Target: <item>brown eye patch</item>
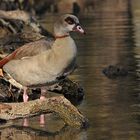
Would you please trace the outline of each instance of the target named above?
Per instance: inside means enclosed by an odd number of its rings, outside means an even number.
[[[67,23],[71,25],[75,23],[74,19],[70,17],[67,17],[65,20]]]

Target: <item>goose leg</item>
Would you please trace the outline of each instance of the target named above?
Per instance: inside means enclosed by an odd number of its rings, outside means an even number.
[[[42,100],[42,101],[46,99],[45,95],[46,93],[46,89],[45,88],[41,88],[41,93],[40,100]],[[40,116],[40,125],[43,126],[44,126],[45,122],[45,116],[46,115],[42,114]]]
[[[24,127],[28,127],[29,126],[29,122],[28,118],[24,118],[23,123],[23,124]]]
[[[24,87],[23,97],[23,101],[26,102],[27,102],[29,97],[28,98],[27,91],[27,87]],[[27,127],[28,125],[29,127],[29,120],[26,118],[24,118],[23,122],[23,126]]]
[[[46,99],[46,96],[45,95],[47,91],[46,89],[42,87],[41,89],[41,93],[40,100],[42,100],[42,101]]]
[[[27,87],[24,87],[23,97],[23,101],[26,102],[27,102],[29,97],[28,98],[27,91]]]

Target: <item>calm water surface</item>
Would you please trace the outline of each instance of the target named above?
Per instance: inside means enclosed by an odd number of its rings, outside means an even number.
[[[1,131],[1,139],[11,139],[18,140],[22,139],[39,140],[66,140],[64,139],[71,140],[139,140],[140,138],[140,91],[140,83],[139,85],[140,76],[138,73],[140,70],[140,9],[140,4],[139,0],[135,0],[132,2],[129,0],[112,0],[106,0],[103,2],[95,2],[95,9],[93,9],[93,15],[85,16],[80,19],[87,33],[86,37],[74,34],[73,35],[78,47],[78,60],[79,69],[70,77],[79,82],[83,85],[85,92],[85,97],[82,103],[78,107],[84,114],[88,118],[90,123],[90,127],[86,130],[76,130],[72,128],[65,128],[61,129],[63,126],[63,122],[57,117],[51,117],[48,115],[46,115],[46,126],[44,127],[39,126],[38,117],[30,119],[30,131],[21,129],[16,127],[12,128],[6,128]],[[111,64],[114,65],[118,64],[130,70],[130,74],[126,77],[113,79],[109,79],[102,74],[102,69]],[[47,19],[47,27],[51,26],[53,17],[50,17],[51,20]],[[22,120],[18,121],[13,124],[22,125]],[[62,130],[56,133],[56,132],[56,131]]]

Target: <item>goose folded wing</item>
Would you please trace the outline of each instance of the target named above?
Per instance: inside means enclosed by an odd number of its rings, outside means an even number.
[[[27,57],[31,57],[39,54],[40,53],[48,50],[52,48],[51,47],[53,43],[53,41],[49,41],[42,39],[37,41],[29,43],[28,43],[17,49],[12,53],[5,57],[0,61],[0,68],[2,68],[5,64],[14,59],[22,59]]]

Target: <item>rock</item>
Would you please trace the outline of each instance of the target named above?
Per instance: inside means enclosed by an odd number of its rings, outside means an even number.
[[[120,66],[114,65],[109,65],[108,67],[104,68],[102,72],[103,72],[103,74],[109,78],[115,78],[120,77],[124,77],[128,75],[128,70],[125,68]]]

